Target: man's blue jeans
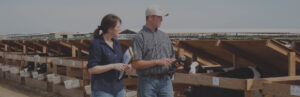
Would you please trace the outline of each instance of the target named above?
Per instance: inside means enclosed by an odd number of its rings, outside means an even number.
[[[92,93],[92,97],[125,97],[125,93],[123,88],[121,91],[116,94],[118,95],[113,95],[109,93],[102,91],[93,91]]]
[[[139,97],[174,97],[173,90],[172,82],[169,76],[167,76],[160,78],[155,78],[139,76],[138,85],[138,93]]]

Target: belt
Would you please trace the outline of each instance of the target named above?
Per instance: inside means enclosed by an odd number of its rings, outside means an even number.
[[[157,78],[162,78],[170,75],[166,74],[147,74],[149,75],[143,75],[146,77],[155,78],[159,79]]]

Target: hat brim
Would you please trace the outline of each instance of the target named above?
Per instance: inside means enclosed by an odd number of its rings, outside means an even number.
[[[150,15],[163,16],[169,16],[169,13],[166,13],[162,14],[148,14]]]

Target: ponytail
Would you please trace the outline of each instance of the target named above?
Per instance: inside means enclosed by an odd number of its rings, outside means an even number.
[[[94,35],[94,39],[101,37],[100,36],[100,30],[103,28],[100,26],[98,26],[95,30],[93,34]]]

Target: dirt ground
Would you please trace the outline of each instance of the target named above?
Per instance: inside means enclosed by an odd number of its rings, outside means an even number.
[[[5,87],[4,88],[1,84],[0,89],[0,95],[1,93],[0,97],[30,97],[25,94],[15,91],[9,89]]]
[[[19,85],[14,84],[1,81],[0,82],[0,97],[46,97],[45,94],[36,92],[30,91],[31,90],[25,87],[23,87]]]

